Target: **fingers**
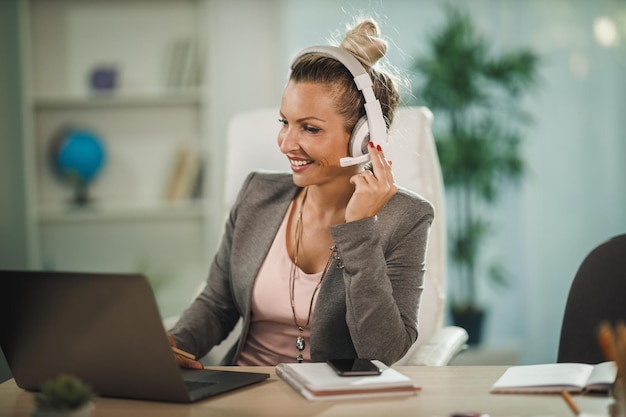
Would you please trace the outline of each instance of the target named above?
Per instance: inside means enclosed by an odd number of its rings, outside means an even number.
[[[371,170],[366,170],[351,177],[350,182],[355,185],[367,185],[365,184],[381,186],[380,190],[390,192],[394,195],[397,189],[391,168],[393,163],[385,158],[384,153],[380,145],[374,145],[372,141],[368,143],[370,159],[372,166]]]
[[[375,179],[373,172],[369,170],[365,170],[357,175],[356,174],[356,179],[357,181],[361,181],[365,183],[369,183]]]
[[[391,162],[386,159],[383,151],[381,145],[374,145],[371,141],[369,144],[369,150],[370,158],[372,165],[372,170],[375,177],[389,183],[394,183],[393,174],[391,168]]]
[[[169,343],[172,348],[175,358],[179,366],[184,368],[197,369],[204,369],[203,364],[191,358],[196,358],[195,357],[186,352],[179,350],[176,346],[176,342],[174,338],[171,334],[167,333],[166,334]]]
[[[361,172],[351,177],[350,182],[355,186],[355,190],[346,208],[345,219],[346,222],[358,220],[376,215],[397,192],[398,188],[395,182],[391,168],[391,163],[386,160],[381,147],[369,142],[369,152],[372,165],[372,169]]]
[[[375,184],[376,178],[372,171],[368,170],[364,170],[364,171],[354,175],[350,179],[350,183],[356,186],[365,186],[369,184]]]
[[[193,360],[190,359],[178,354],[176,354],[176,359],[179,366],[183,368],[196,369],[204,369],[204,366],[200,362]]]
[[[196,360],[191,357],[188,353],[177,350],[174,351],[175,358],[179,366],[184,368],[197,369],[202,369],[204,368],[203,364]]]

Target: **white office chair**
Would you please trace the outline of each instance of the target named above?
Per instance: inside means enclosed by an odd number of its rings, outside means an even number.
[[[417,192],[433,203],[436,212],[430,235],[426,264],[425,286],[419,311],[419,338],[409,351],[396,365],[428,365],[435,366],[446,365],[465,345],[468,336],[464,329],[453,326],[443,327],[446,284],[445,276],[446,240],[444,187],[439,161],[431,131],[432,112],[424,107],[404,107],[397,110],[389,135],[389,143],[384,146],[385,154],[393,163],[394,176],[398,184]],[[242,183],[249,172],[256,169],[289,170],[288,160],[278,151],[277,142],[279,112],[277,108],[266,108],[245,112],[234,116],[229,123],[227,138],[226,175],[224,202],[224,217],[233,204]]]

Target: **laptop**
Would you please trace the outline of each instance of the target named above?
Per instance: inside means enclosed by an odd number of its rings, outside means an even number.
[[[0,274],[0,344],[16,383],[20,388],[30,391],[38,391],[43,382],[62,373],[74,375],[87,382],[98,396],[170,402],[193,402],[261,382],[270,376],[266,373],[220,370],[198,370],[182,369],[178,366],[168,342],[153,293],[145,277],[138,274],[82,273],[2,270]]]

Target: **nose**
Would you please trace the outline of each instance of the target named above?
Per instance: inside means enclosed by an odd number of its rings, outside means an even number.
[[[289,126],[283,126],[280,130],[278,134],[278,144],[279,148],[284,155],[299,148],[298,146],[295,134]]]

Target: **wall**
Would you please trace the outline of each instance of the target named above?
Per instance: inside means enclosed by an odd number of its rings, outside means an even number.
[[[276,106],[279,102],[284,80],[275,62],[280,61],[280,46],[278,25],[280,13],[280,0],[266,0],[262,2],[254,0],[214,0],[208,2],[206,17],[206,35],[209,40],[210,57],[206,78],[209,82],[210,106],[205,122],[210,124],[211,140],[209,145],[210,163],[210,195],[220,202],[224,191],[224,155],[226,151],[225,139],[230,118],[236,113],[261,107]],[[213,218],[216,220],[209,233],[215,237],[214,244],[216,248],[223,226],[223,206],[217,204]]]

